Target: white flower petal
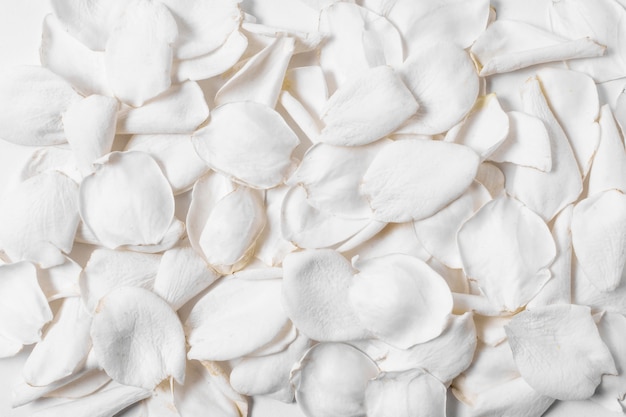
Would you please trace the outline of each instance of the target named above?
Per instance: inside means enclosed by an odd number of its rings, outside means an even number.
[[[148,289],[152,289],[161,259],[161,255],[147,254],[124,251],[116,251],[105,249],[96,249],[91,255],[83,271],[80,281],[81,296],[88,311],[93,312],[98,304],[99,300],[115,288],[126,286],[140,287]]]
[[[64,398],[77,399],[85,397],[94,393],[100,389],[106,384],[111,382],[111,378],[103,371],[99,369],[87,368],[85,367],[78,372],[82,374],[80,378],[76,378],[72,381],[46,394],[47,397]],[[87,371],[83,373],[84,369]],[[71,377],[77,374],[73,374]]]
[[[486,188],[475,180],[461,196],[432,216],[415,222],[413,224],[417,237],[427,251],[436,258],[450,268],[459,268],[463,266],[456,241],[457,232],[470,217],[492,198]]]
[[[601,339],[588,307],[572,305],[553,305],[525,311],[515,316],[506,328],[507,334],[516,364],[522,376],[531,387],[541,394],[561,400],[573,400],[590,398],[600,383],[602,374],[616,374],[616,368],[610,352]]]
[[[194,144],[199,156],[212,168],[256,188],[271,188],[283,182],[291,166],[290,156],[300,141],[286,124],[279,114],[267,106],[252,102],[242,102],[223,105],[214,110],[209,124],[194,134]]]
[[[586,276],[575,256],[573,258],[571,275],[572,279],[572,303],[584,305],[594,308],[594,310],[599,310],[617,312],[626,316],[626,268],[624,269],[620,283],[613,291],[607,292],[600,291],[596,286],[591,283],[591,279]]]
[[[284,82],[283,89],[287,91],[304,106],[304,107],[316,120],[320,120],[325,106],[329,97],[327,83],[322,68],[318,66],[307,66],[287,69]]]
[[[492,198],[496,197],[504,191],[505,179],[503,172],[496,166],[487,162],[482,162],[479,166],[475,178],[475,180],[484,186],[489,192]]]
[[[41,341],[35,347],[24,364],[22,373],[26,382],[35,386],[44,386],[70,375],[79,369],[83,364],[91,347],[89,331],[91,324],[91,318],[83,306],[80,297],[71,297],[64,300],[54,319],[47,329]]]
[[[582,269],[593,285],[601,291],[607,292],[615,290],[619,286],[626,262],[626,195],[616,190],[608,190],[581,201],[575,206],[572,218],[571,230],[573,246],[578,261]]]
[[[118,116],[117,133],[146,134],[172,134],[191,133],[209,117],[209,110],[202,90],[197,83],[189,81],[174,85],[158,96],[150,100],[138,108],[127,107],[121,110]]]
[[[185,324],[187,340],[191,348],[188,354],[189,359],[210,360],[228,360],[244,356],[258,349],[273,340],[286,324],[288,320],[281,304],[281,280],[277,279],[259,280],[230,277],[220,281],[209,290],[194,306]]]
[[[555,244],[547,226],[540,217],[516,200],[503,195],[485,205],[460,228],[457,239],[464,270],[470,279],[475,280],[494,306],[504,311],[514,312],[527,303],[536,295],[550,277],[549,267],[556,255]]]
[[[321,341],[339,341],[364,338],[369,334],[362,326],[359,319],[349,304],[350,287],[353,282],[353,270],[349,262],[340,254],[332,250],[309,250],[302,252],[296,252],[286,256],[283,263],[284,274],[283,279],[283,304],[288,316],[302,333],[313,339]]]
[[[81,98],[72,88],[70,84],[46,68],[30,66],[23,66],[5,70],[0,76],[0,137],[4,140],[21,145],[34,146],[56,145],[66,142],[61,118],[64,112],[75,102]]]
[[[1,335],[0,336],[0,358],[6,358],[11,357],[15,355],[21,351],[23,347],[23,344],[14,339]]]
[[[386,222],[382,222],[373,220],[368,223],[360,230],[358,232],[335,248],[340,252],[347,252],[353,250],[359,246],[364,244],[369,241],[374,237],[378,235],[388,224]],[[415,248],[409,247],[408,250],[411,250]]]
[[[77,166],[85,176],[94,171],[93,162],[111,151],[116,131],[118,103],[116,99],[109,97],[92,95],[71,105],[62,117],[65,135],[73,151]]]
[[[251,353],[250,353],[248,357],[263,357],[272,355],[283,352],[295,341],[299,334],[296,328],[291,321],[288,321],[281,331],[276,336],[276,337],[265,345]],[[279,272],[278,277],[282,279],[282,270],[278,268]],[[238,277],[241,273],[239,272],[234,275]]]
[[[480,394],[472,407],[477,415],[504,415],[532,417],[541,417],[554,401],[554,399],[537,393],[523,378],[519,377],[497,385]]]
[[[383,417],[391,415],[399,417],[444,417],[446,413],[446,387],[434,377],[419,368],[402,372],[383,372],[374,379],[368,382],[365,394],[365,407],[368,417]]]
[[[78,202],[77,194],[78,188],[77,184],[65,175],[57,171],[49,171],[30,178],[13,190],[5,194],[0,202],[0,216],[3,220],[0,225],[0,246],[12,261],[29,260],[36,262],[42,267],[46,268],[63,263],[65,259],[61,252],[67,253],[71,251],[79,219],[77,214]]]
[[[611,189],[617,189],[626,194],[626,152],[619,128],[615,121],[609,105],[604,105],[601,109],[601,113],[599,122],[600,126],[600,142],[589,174],[588,195],[591,196],[596,193]]]
[[[108,83],[104,67],[104,53],[99,51],[93,51],[67,32],[60,21],[53,15],[49,15],[44,18],[40,55],[41,64],[70,83],[84,95],[97,94],[108,96],[112,95]]]
[[[15,342],[21,344],[31,344],[40,341],[43,326],[53,318],[52,313],[46,299],[37,282],[36,269],[33,265],[27,262],[20,262],[11,264],[0,265],[0,296],[2,300],[0,304],[0,336],[14,342],[9,345],[15,346]]]
[[[624,372],[626,369],[626,350],[623,343],[623,336],[626,331],[626,317],[620,314],[607,312],[603,315],[601,320],[598,324],[598,330],[603,341],[609,349],[616,365],[617,375],[604,375],[600,384],[591,398],[591,400],[600,404],[614,412],[621,413],[623,409],[620,403],[626,393],[626,376]]]
[[[362,72],[358,77],[343,84],[329,99],[322,114],[322,120],[325,125],[319,138],[320,142],[341,146],[350,146],[365,145],[375,141],[394,131],[410,116],[418,110],[418,105],[413,96],[393,69],[387,66],[379,66]],[[380,103],[386,103],[383,107]]]
[[[292,381],[296,390],[296,400],[301,409],[307,416],[322,417],[337,417],[360,416],[365,415],[365,392],[368,381],[378,375],[378,369],[374,362],[360,351],[351,346],[341,343],[321,343],[310,349],[304,356],[292,373]]]
[[[184,239],[185,229],[185,224],[181,221],[175,218],[174,218],[166,231],[162,240],[155,244],[124,245],[117,248],[120,250],[126,250],[147,253],[159,253],[168,250],[172,248]]]
[[[109,248],[114,248],[124,245],[150,245],[159,243],[165,235],[173,219],[174,213],[174,200],[170,186],[154,159],[142,152],[114,152],[99,161],[95,172],[84,179],[80,186],[79,207],[82,219],[103,245]]]
[[[177,315],[166,302],[152,292],[141,288],[121,287],[111,291],[99,301],[94,315],[91,331],[94,350],[104,370],[115,380],[121,383],[146,389],[152,389],[169,376],[182,383],[185,375],[185,339],[183,329]]]
[[[552,169],[552,159],[550,143],[550,137],[544,123],[538,118],[522,112],[514,111],[508,113],[510,125],[509,133],[504,143],[490,155],[488,159],[497,162],[507,162],[537,169],[541,171],[548,172]]]
[[[294,38],[282,36],[275,39],[263,50],[248,60],[244,66],[232,77],[224,85],[215,95],[215,102],[216,106],[239,101],[253,101],[274,108],[278,99],[288,65],[294,51]]]
[[[349,302],[363,326],[384,341],[396,347],[404,349],[434,339],[443,331],[452,308],[452,296],[444,279],[421,260],[407,255],[395,254],[363,261],[357,261],[355,267],[361,271],[355,277],[349,289]]]
[[[280,186],[266,191],[265,198],[265,209],[267,222],[258,240],[255,255],[257,258],[269,266],[276,266],[281,264],[284,257],[297,248],[283,237],[281,226],[282,206],[286,193],[291,189],[287,186]]]
[[[171,81],[170,75],[173,54],[172,45],[177,38],[178,32],[176,22],[166,6],[159,2],[154,2],[146,0],[133,0],[124,7],[124,12],[112,31],[106,43],[105,58],[105,67],[112,90],[117,98],[126,103],[137,107],[169,88]]]
[[[453,44],[442,42],[420,44],[416,52],[408,57],[399,70],[404,82],[415,97],[420,107],[416,115],[409,119],[406,129],[412,133],[429,135],[445,132],[461,120],[471,109],[478,95],[479,89],[478,77],[474,66],[467,52]]]
[[[364,176],[362,190],[369,200],[377,220],[389,222],[404,222],[421,219],[431,216],[462,194],[471,183],[479,164],[479,156],[469,148],[458,144],[435,141],[408,139],[386,144],[374,159]]]
[[[552,169],[548,172],[543,172],[533,168],[507,164],[500,165],[506,177],[506,189],[509,194],[518,199],[547,221],[551,219],[566,206],[576,200],[582,191],[583,185],[576,159],[564,131],[551,111],[547,101],[542,92],[539,81],[535,78],[530,78],[522,88],[522,98],[525,112],[541,119],[544,123],[550,138],[552,161]]]

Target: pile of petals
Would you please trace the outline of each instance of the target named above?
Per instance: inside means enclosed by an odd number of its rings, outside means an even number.
[[[30,352],[19,375],[14,375],[13,407],[55,396],[54,406],[37,408],[36,417],[235,417],[248,415],[250,397],[265,396],[298,406],[307,417],[466,416],[509,416],[574,415],[574,408],[595,416],[623,414],[626,407],[626,157],[622,127],[626,128],[626,37],[624,1],[358,0],[51,0],[54,12],[43,21],[40,67],[17,67],[0,75],[0,154],[10,164],[0,185],[0,356],[9,358],[24,349]]]

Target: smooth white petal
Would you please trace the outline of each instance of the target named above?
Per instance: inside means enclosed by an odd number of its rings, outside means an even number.
[[[443,331],[452,308],[452,296],[444,279],[421,260],[407,255],[396,254],[357,262],[355,266],[359,269],[349,289],[349,301],[363,326],[384,341],[396,347],[404,349],[434,339]]]
[[[283,304],[288,316],[302,333],[315,340],[322,341],[339,341],[364,338],[369,334],[362,326],[358,317],[351,307],[349,301],[350,287],[353,282],[353,270],[349,262],[340,254],[332,250],[309,250],[302,252],[295,252],[286,256],[283,263],[284,274],[283,279]]]
[[[602,341],[588,307],[572,305],[553,305],[525,311],[515,316],[505,328],[517,367],[528,384],[540,394],[562,400],[586,399],[590,397],[600,383],[603,374],[616,374],[615,364],[608,348]]]
[[[469,148],[462,145],[438,141],[410,140],[397,141],[385,145],[374,159],[363,177],[362,191],[368,199],[377,220],[389,222],[404,222],[421,219],[431,216],[462,194],[471,183],[479,164],[479,156]]]
[[[82,219],[103,245],[109,248],[115,248],[122,245],[150,245],[158,243],[163,239],[173,219],[174,213],[174,200],[170,186],[156,162],[149,155],[142,152],[114,152],[99,160],[94,173],[84,179],[80,186],[79,207]]]
[[[296,390],[296,399],[302,411],[308,416],[323,417],[344,417],[365,415],[365,391],[369,380],[376,377],[378,373],[378,368],[372,360],[354,347],[341,343],[321,343],[310,349],[304,356],[292,373],[292,381]]]
[[[415,53],[409,56],[399,69],[400,74],[406,85],[415,97],[420,107],[416,115],[409,119],[406,129],[412,133],[429,135],[445,132],[461,120],[471,109],[478,95],[479,86],[478,79],[474,65],[466,51],[453,44],[442,42],[420,44]]]
[[[21,66],[5,70],[0,76],[0,137],[4,140],[21,145],[34,146],[56,145],[66,142],[62,121],[62,115],[70,106],[81,98],[72,88],[70,84],[46,68],[30,66]]]
[[[593,285],[601,291],[607,292],[615,290],[619,286],[626,262],[626,195],[616,190],[608,190],[583,200],[576,205],[573,212],[571,230],[573,247],[580,266]]]
[[[11,357],[15,355],[21,351],[24,345],[15,339],[0,335],[0,358],[6,358]]]
[[[253,2],[246,2],[242,5],[246,12],[253,16],[259,24],[268,27],[285,28],[282,30],[299,31],[312,31],[316,29],[318,21],[319,8],[315,7],[309,7],[301,1],[281,0],[257,0]]]
[[[624,269],[620,283],[613,291],[607,292],[600,291],[596,286],[591,283],[591,279],[586,276],[575,256],[573,258],[571,274],[572,283],[571,287],[572,303],[590,306],[596,310],[616,312],[626,316],[626,268]]]
[[[556,255],[555,243],[547,226],[540,217],[516,200],[504,195],[486,204],[459,229],[457,240],[464,270],[470,279],[475,280],[494,306],[504,311],[514,312],[533,298],[550,277],[549,267]]]
[[[540,417],[551,405],[555,399],[537,393],[523,378],[519,377],[495,386],[480,394],[472,407],[478,415],[506,415],[532,417]]]
[[[499,168],[493,164],[486,162],[482,162],[479,166],[475,178],[475,180],[484,186],[489,192],[493,199],[503,192],[505,183],[505,178],[503,173],[500,168]]]
[[[281,229],[281,219],[283,202],[287,193],[291,189],[287,186],[280,186],[266,191],[265,198],[265,209],[267,222],[258,239],[255,254],[256,257],[269,266],[276,266],[282,264],[283,257],[297,248],[284,238]]]
[[[275,279],[265,280],[241,279],[231,277],[222,280],[210,289],[194,306],[185,324],[188,343],[191,347],[188,355],[189,359],[210,360],[227,360],[244,356],[258,349],[274,339],[286,324],[288,320],[281,304],[281,280]]]
[[[169,88],[171,81],[170,73],[172,64],[173,49],[172,45],[178,36],[178,30],[174,18],[166,6],[159,2],[153,2],[146,0],[133,0],[126,5],[122,14],[107,40],[104,60],[107,74],[112,90],[117,98],[126,103],[137,107]]]
[[[22,168],[20,175],[22,181],[49,171],[59,171],[78,183],[82,180],[83,176],[78,170],[73,153],[73,152],[67,143],[59,146],[49,146],[32,148],[20,147],[23,149],[30,149],[34,150]],[[8,188],[10,183],[7,183],[7,190]]]
[[[308,66],[288,69],[286,73],[283,88],[296,98],[313,117],[320,121],[325,106],[329,96],[327,84],[322,68],[318,66]]]
[[[155,244],[124,245],[117,248],[120,250],[126,250],[144,253],[159,253],[170,249],[177,245],[180,241],[184,239],[185,229],[185,223],[175,218],[174,218],[167,229],[162,240]]]
[[[199,156],[212,168],[256,188],[271,188],[283,182],[291,166],[290,156],[300,141],[278,114],[269,107],[253,102],[242,102],[223,105],[214,110],[209,124],[194,134],[194,144]]]
[[[609,104],[602,106],[599,123],[600,127],[600,142],[589,174],[588,195],[591,196],[596,193],[611,189],[617,189],[626,194],[626,152],[620,130],[614,118]]]
[[[626,332],[626,318],[621,314],[606,312],[598,324],[598,330],[603,341],[607,346],[615,362],[617,375],[604,375],[600,384],[591,398],[591,400],[600,404],[614,412],[621,413],[623,409],[620,403],[626,393],[626,376],[623,371],[626,371],[626,350],[622,341],[624,332]]]
[[[176,314],[164,300],[148,290],[132,287],[120,287],[110,292],[99,301],[93,319],[91,334],[94,350],[104,370],[115,380],[123,384],[148,389],[152,389],[170,375],[180,383],[184,382],[185,370],[185,338],[182,326]]]
[[[174,85],[138,108],[127,107],[122,109],[118,116],[117,133],[144,134],[174,134],[191,133],[209,117],[209,110],[202,90],[196,82],[189,81]]]
[[[283,352],[295,341],[299,334],[296,328],[291,321],[288,321],[281,331],[276,336],[276,337],[265,345],[251,353],[248,357],[263,357],[272,355]],[[279,277],[282,277],[282,270],[280,270]],[[235,274],[239,276],[239,273]]]

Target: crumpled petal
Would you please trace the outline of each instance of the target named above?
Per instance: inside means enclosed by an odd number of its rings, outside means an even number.
[[[118,103],[114,98],[96,95],[92,95],[71,105],[64,114],[62,119],[66,138],[72,148],[77,166],[83,175],[87,175],[94,171],[93,162],[111,151],[116,131]]]
[[[184,324],[190,349],[188,355],[189,359],[208,360],[228,360],[247,355],[272,341],[289,321],[281,304],[281,279],[245,279],[230,277],[220,281],[209,290],[194,306]]]
[[[65,175],[57,171],[49,171],[35,176],[23,182],[16,188],[4,194],[0,204],[0,216],[3,220],[0,225],[0,246],[12,261],[29,260],[37,263],[44,268],[62,264],[65,260],[63,254],[71,251],[79,220],[78,211],[78,187],[76,183]]]
[[[300,141],[277,113],[269,107],[253,102],[239,102],[222,105],[214,110],[209,124],[195,133],[193,137],[195,146],[199,156],[212,168],[256,188],[271,188],[283,182],[291,166],[290,156]]]
[[[561,400],[577,400],[589,398],[600,383],[603,374],[616,374],[617,372],[611,353],[601,339],[588,307],[573,305],[552,305],[524,311],[515,316],[505,328],[517,367],[525,381],[540,394]]]
[[[626,369],[626,350],[623,343],[623,336],[626,331],[626,317],[620,314],[609,312],[605,312],[598,324],[599,333],[603,341],[607,346],[615,362],[617,375],[602,375],[602,381],[591,398],[591,400],[600,404],[612,411],[618,413],[622,413],[623,409],[621,403],[626,393],[626,376],[624,372]]]
[[[547,101],[542,92],[540,84],[537,78],[530,78],[522,88],[522,100],[524,104],[524,111],[542,120],[546,126],[550,139],[552,162],[552,169],[548,172],[543,172],[533,168],[509,164],[500,165],[506,177],[506,189],[509,194],[521,201],[546,221],[551,219],[566,206],[576,200],[582,191],[583,185],[576,159],[564,131],[551,111]]]
[[[367,356],[352,346],[341,343],[321,343],[311,348],[304,356],[292,372],[291,380],[296,390],[296,401],[305,415],[319,417],[344,417],[365,415],[365,391],[369,380],[376,377],[379,373],[376,364]]]
[[[282,36],[275,39],[263,50],[248,60],[242,68],[231,78],[225,84],[215,95],[215,106],[240,101],[253,101],[274,108],[278,99],[288,65],[294,51],[295,40],[290,37]]]
[[[492,199],[485,187],[475,180],[462,195],[451,203],[432,216],[425,219],[414,222],[413,226],[419,240],[428,252],[447,266],[451,268],[462,268],[462,261],[456,241],[457,232],[466,221],[485,204]]]
[[[322,341],[340,341],[363,338],[368,335],[368,331],[363,328],[358,317],[351,307],[349,301],[350,286],[353,282],[353,270],[347,259],[337,252],[327,249],[290,253],[284,258],[283,265],[283,304],[288,316],[302,333],[315,340]]]
[[[11,264],[0,265],[0,296],[2,300],[0,304],[0,337],[7,340],[9,346],[17,347],[18,343],[22,345],[35,343],[41,340],[42,329],[45,324],[52,320],[53,316],[47,301],[37,281],[36,268],[28,262],[19,262]]]
[[[368,417],[383,417],[391,415],[399,417],[444,417],[446,413],[446,387],[437,379],[420,368],[402,372],[382,372],[374,379],[368,382],[365,394],[365,407]]]
[[[406,349],[419,343],[424,343],[437,337],[443,330],[447,322],[447,318],[452,310],[452,296],[444,279],[421,260],[407,255],[395,254],[377,258],[356,262],[355,267],[360,271],[355,276],[349,291],[349,301],[362,325],[382,340],[398,348]]]
[[[214,282],[218,277],[217,273],[207,265],[201,257],[191,247],[179,247],[165,252],[162,256],[154,282],[153,291],[169,303],[173,310],[177,310],[194,297]]]
[[[83,306],[80,297],[71,297],[64,300],[54,319],[47,329],[41,341],[35,347],[24,364],[22,373],[26,382],[35,386],[44,386],[70,375],[79,369],[84,363],[91,348],[91,342],[89,332],[91,324],[91,318]]]
[[[159,243],[165,235],[174,217],[174,199],[170,186],[154,159],[142,152],[113,152],[98,161],[95,172],[84,179],[80,186],[79,203],[80,214],[84,222],[104,246],[113,249],[123,245],[151,245]]]
[[[177,315],[165,301],[150,291],[134,287],[121,287],[111,291],[99,301],[93,319],[91,330],[93,348],[103,369],[116,381],[126,385],[152,390],[166,378],[171,376],[180,383],[184,382],[186,353],[184,332]]]
[[[70,84],[46,68],[31,66],[21,66],[5,70],[0,76],[0,138],[19,145],[36,146],[56,145],[66,142],[62,121],[62,115],[72,104],[81,99],[77,92],[73,90]]]
[[[389,66],[378,66],[362,72],[358,77],[343,84],[329,99],[322,114],[322,120],[325,125],[318,140],[324,143],[341,146],[352,146],[365,145],[375,141],[394,131],[418,110],[418,104],[413,96],[396,72]]]
[[[550,277],[549,267],[556,255],[555,243],[546,224],[534,213],[518,201],[508,196],[502,196],[486,204],[459,229],[457,240],[464,270],[469,278],[476,281],[483,292],[494,306],[504,311],[515,312],[534,297]]]
[[[104,61],[107,74],[111,88],[117,98],[126,103],[135,107],[141,106],[144,102],[156,96],[170,87],[173,50],[172,45],[176,40],[178,33],[176,22],[167,7],[161,3],[147,0],[133,0],[124,7],[124,12],[119,19],[107,40]]]
[[[550,141],[550,137],[544,123],[538,118],[522,112],[514,111],[507,113],[509,118],[509,133],[505,141],[490,155],[488,159],[497,162],[509,162],[518,165],[534,168],[544,172],[549,172],[552,168],[552,159]]]
[[[144,134],[174,134],[191,133],[209,117],[209,109],[201,88],[196,82],[189,81],[174,85],[158,96],[150,100],[138,108],[127,107],[122,109],[118,116],[117,133]]]
[[[138,253],[127,251],[116,251],[105,249],[96,249],[91,255],[80,278],[80,289],[84,304],[91,313],[95,310],[100,299],[114,289],[126,286],[141,287],[147,289],[152,289],[159,267],[161,259],[160,255]]]
[[[404,129],[411,133],[429,135],[445,132],[461,120],[471,109],[478,95],[479,89],[478,77],[474,65],[466,51],[453,44],[441,42],[416,45],[416,52],[408,57],[398,70],[405,84],[413,94],[420,106],[416,115],[410,118]]]
[[[611,111],[611,107],[607,104],[601,107],[601,113],[599,122],[600,128],[600,142],[589,173],[588,194],[590,196],[603,191],[611,189],[617,189],[626,194],[626,152],[620,131]]]
[[[572,241],[577,260],[585,275],[598,290],[605,292],[613,291],[619,286],[626,263],[626,195],[616,190],[609,190],[580,201],[574,208],[571,227]]]
[[[382,148],[367,170],[363,178],[362,191],[368,199],[377,220],[389,222],[404,222],[423,219],[432,215],[460,196],[470,185],[478,167],[479,156],[469,148],[462,145],[438,141],[408,139],[389,143]]]

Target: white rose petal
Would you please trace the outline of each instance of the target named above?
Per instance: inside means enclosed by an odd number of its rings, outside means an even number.
[[[601,109],[601,113],[599,122],[600,128],[600,142],[589,173],[588,195],[591,196],[596,193],[612,189],[617,189],[626,194],[626,152],[620,130],[614,118],[609,105],[605,104]]]

